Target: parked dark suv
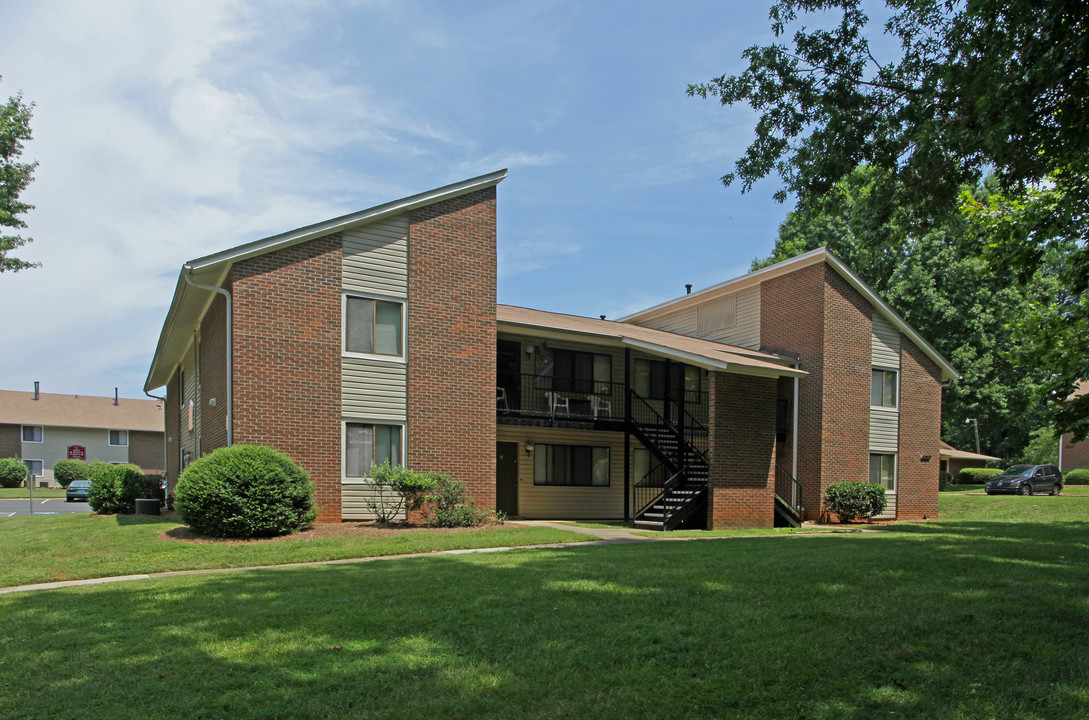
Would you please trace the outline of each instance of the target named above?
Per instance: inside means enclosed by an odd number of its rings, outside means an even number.
[[[1046,493],[1052,495],[1059,495],[1063,487],[1062,473],[1054,465],[1016,465],[1007,469],[1001,474],[994,477],[986,483],[985,490],[988,495],[997,494],[1012,494],[1031,495],[1035,493]]]

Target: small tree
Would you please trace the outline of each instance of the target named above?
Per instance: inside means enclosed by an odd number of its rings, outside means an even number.
[[[848,523],[855,519],[867,519],[882,512],[886,507],[885,489],[880,484],[865,482],[848,482],[837,482],[828,486],[824,498],[828,510],[837,515],[840,523]]]
[[[445,528],[458,527],[476,527],[485,521],[491,513],[487,510],[477,508],[473,499],[469,497],[463,483],[445,475],[435,474],[433,477],[435,485],[434,491],[427,499],[428,507],[425,513],[429,526]]]
[[[374,515],[377,522],[384,525],[391,523],[407,511],[418,511],[427,497],[427,493],[435,487],[434,477],[429,474],[413,472],[402,466],[394,467],[387,461],[372,468],[371,484],[373,489],[365,503],[368,508]]]
[[[54,478],[62,487],[67,488],[73,481],[80,480],[87,480],[90,476],[90,468],[85,462],[75,459],[64,459],[56,462],[53,467],[53,474]]]
[[[28,474],[28,469],[25,463],[18,457],[0,458],[0,487],[9,488],[15,488],[20,487],[22,483],[26,478]]]

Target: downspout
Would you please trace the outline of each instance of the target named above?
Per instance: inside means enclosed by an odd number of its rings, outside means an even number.
[[[187,283],[197,288],[221,294],[225,297],[226,305],[225,311],[226,317],[226,378],[227,406],[226,417],[227,447],[233,446],[233,373],[232,350],[233,343],[232,324],[232,298],[229,292],[222,288],[197,282],[191,278],[192,268],[188,265],[183,267],[183,276]]]
[[[792,473],[796,481],[799,476],[799,471],[797,463],[798,453],[798,442],[799,430],[798,426],[799,418],[799,410],[798,406],[799,394],[799,377],[794,377],[793,398],[792,445]],[[800,359],[794,363],[794,369],[800,369]],[[794,503],[800,502],[800,498]]]
[[[167,443],[165,442],[166,436],[165,418],[166,414],[166,398],[152,395],[145,389],[145,395],[161,403],[164,415],[164,432],[163,455],[163,478],[167,477],[168,471],[168,456]]]

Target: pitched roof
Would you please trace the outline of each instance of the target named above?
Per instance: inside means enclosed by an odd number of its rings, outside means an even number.
[[[802,377],[808,373],[789,366],[795,362],[788,358],[739,347],[617,321],[604,320],[503,305],[497,305],[497,319],[500,329],[526,328],[537,332],[550,331],[565,335],[591,336],[595,341],[615,344],[635,348],[709,369],[750,375]]]
[[[507,169],[498,171],[378,205],[361,211],[309,225],[276,235],[243,244],[215,253],[188,261],[183,264],[144,387],[145,392],[163,386],[168,382],[177,361],[185,352],[192,336],[212,301],[214,293],[209,290],[196,287],[186,282],[186,276],[197,283],[220,287],[234,263],[330,234],[439,202],[455,198],[496,185],[506,177]]]
[[[954,367],[921,335],[840,259],[824,246],[761,269],[656,305],[621,318],[620,322],[638,322],[670,312],[700,304],[708,300],[757,285],[768,279],[778,277],[811,265],[826,262],[867,299],[875,309],[914,343],[940,367],[943,381],[961,377]]]
[[[950,459],[977,460],[997,460],[1002,458],[994,456],[959,450],[953,447],[944,441],[940,441],[940,457]]]
[[[103,397],[40,393],[39,399],[35,401],[33,392],[0,390],[0,423],[60,427],[73,427],[164,432],[164,413],[160,404],[153,400],[120,398],[115,406],[113,397]]]

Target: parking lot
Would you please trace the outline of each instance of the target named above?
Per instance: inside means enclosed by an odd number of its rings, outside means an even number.
[[[36,498],[31,506],[30,499],[0,500],[0,519],[8,517],[31,514],[31,507],[34,514],[83,513],[88,513],[92,510],[87,502],[68,502],[63,498]]]

